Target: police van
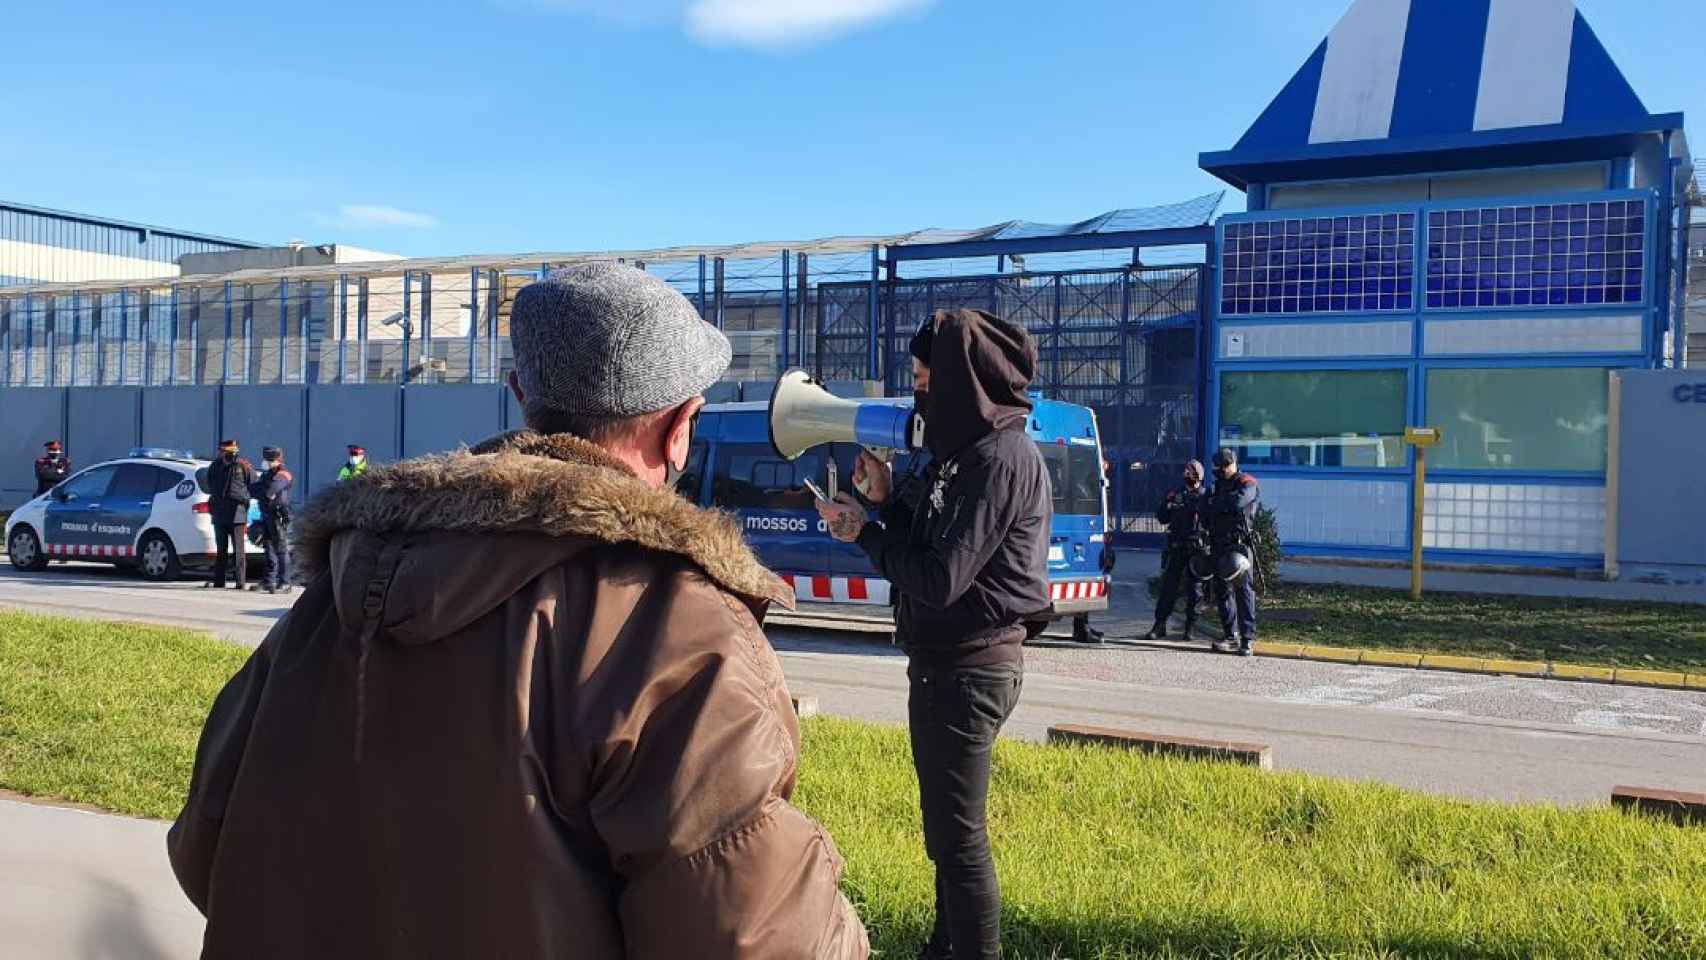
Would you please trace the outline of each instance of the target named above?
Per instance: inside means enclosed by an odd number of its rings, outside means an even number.
[[[176,579],[186,567],[211,567],[216,555],[207,481],[208,461],[198,460],[186,451],[138,447],[125,457],[89,466],[15,510],[6,521],[5,540],[12,565],[22,571],[39,571],[55,560],[102,562],[135,569],[151,581]],[[246,543],[246,554],[258,555],[261,551]]]
[[[792,582],[800,602],[881,605],[890,603],[890,587],[858,546],[834,541],[818,514],[808,478],[824,489],[849,489],[859,445],[835,442],[810,448],[790,463],[771,447],[767,402],[709,404],[701,411],[686,469],[678,479],[676,490],[691,501],[733,512],[763,564]],[[1100,441],[1094,414],[1088,407],[1038,398],[1026,428],[1046,463],[1055,497],[1048,563],[1053,614],[1060,616],[1107,609],[1109,580],[1101,567],[1108,527]],[[902,453],[894,466],[897,478],[909,470],[911,455]],[[909,397],[861,402],[910,407]]]

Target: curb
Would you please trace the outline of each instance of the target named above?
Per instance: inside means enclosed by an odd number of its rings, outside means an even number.
[[[1706,674],[1616,667],[1588,666],[1545,662],[1317,646],[1256,641],[1252,650],[1260,656],[1338,663],[1443,671],[1474,674],[1569,680],[1666,689],[1706,691]]]

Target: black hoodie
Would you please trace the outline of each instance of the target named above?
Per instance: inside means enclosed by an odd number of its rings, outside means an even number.
[[[869,524],[857,541],[898,592],[897,639],[913,660],[932,666],[972,666],[1019,661],[1025,620],[1048,609],[1047,551],[1052,514],[1052,495],[1044,461],[1024,429],[1032,407],[1027,391],[1038,366],[1036,343],[1025,329],[979,310],[937,312],[925,437],[936,465],[930,487],[915,510],[892,496],[882,511],[882,524]]]

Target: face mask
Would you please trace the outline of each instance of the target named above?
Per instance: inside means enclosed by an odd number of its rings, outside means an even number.
[[[222,460],[226,463],[231,463],[235,461],[236,457],[236,453],[224,453],[222,456]]]
[[[54,461],[61,459],[61,453],[57,451],[47,453],[47,459]]]
[[[348,458],[348,464],[353,467],[361,464],[364,458],[360,456],[352,456]]]
[[[265,462],[266,469],[275,470],[281,467],[282,463],[278,460],[269,460]]]

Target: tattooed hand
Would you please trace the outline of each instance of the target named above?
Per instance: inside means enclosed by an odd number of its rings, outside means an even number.
[[[833,502],[817,502],[817,509],[820,515],[825,522],[832,537],[841,542],[852,542],[857,539],[867,522],[866,511],[848,493],[839,493]]]

